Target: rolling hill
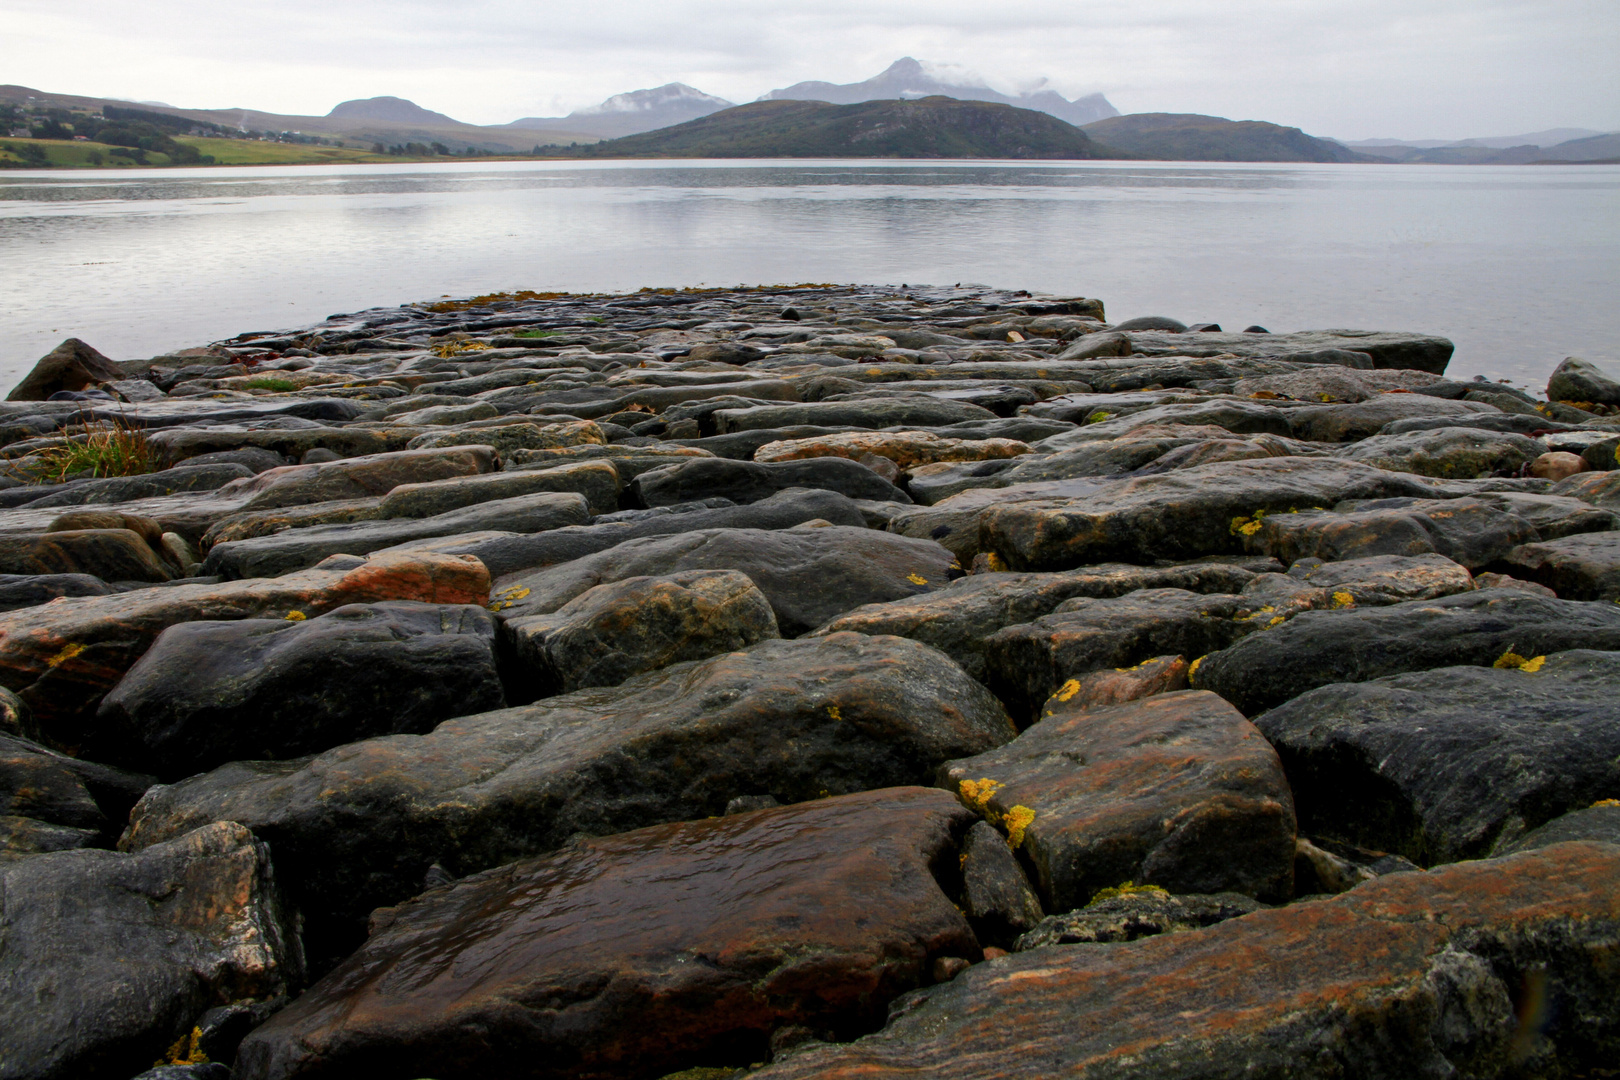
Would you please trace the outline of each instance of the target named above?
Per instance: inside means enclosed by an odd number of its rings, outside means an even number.
[[[734,106],[733,102],[707,94],[683,83],[671,83],[659,87],[617,94],[598,105],[575,111],[564,117],[527,117],[502,126],[506,128],[549,133],[572,133],[587,132],[598,138],[615,138],[654,130],[696,119]],[[575,140],[553,138],[546,141],[565,142]]]
[[[657,157],[712,158],[924,158],[1095,159],[1117,155],[1092,141],[1084,131],[1044,113],[1000,104],[959,100],[938,96],[911,101],[883,100],[837,106],[815,101],[779,100],[753,102],[672,127],[571,149],[571,156],[594,158]]]
[[[1235,121],[1219,117],[1190,114],[1144,113],[1119,116],[1084,125],[1086,133],[1099,141],[1135,157],[1156,160],[1258,162],[1366,162],[1379,160],[1349,149],[1333,141],[1309,136],[1299,129],[1258,121]]]

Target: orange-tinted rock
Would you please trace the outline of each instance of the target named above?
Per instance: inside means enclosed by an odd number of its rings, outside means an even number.
[[[482,564],[473,558],[416,553],[383,555],[364,561],[351,556],[329,561],[330,565],[272,579],[253,579],[217,584],[175,585],[107,596],[67,598],[0,616],[0,684],[12,689],[31,707],[43,737],[60,747],[79,745],[82,722],[163,630],[176,623],[201,620],[286,617],[295,612],[309,618],[349,604],[401,599],[453,604],[483,604],[488,602],[489,574]]]
[[[1027,861],[1046,910],[1059,913],[1085,904],[1098,890],[1131,881],[1191,893],[1237,892],[1263,898],[1285,898],[1291,893],[1295,838],[1294,804],[1277,755],[1257,729],[1214,693],[1184,690],[1107,708],[1055,711],[1008,744],[974,757],[950,762],[940,769],[941,783],[1008,832],[1009,840]]]
[[[1040,710],[1040,717],[1050,716],[1066,706],[1068,711],[1121,704],[1156,694],[1187,689],[1188,662],[1185,657],[1173,655],[1150,658],[1132,667],[1096,671],[1068,680]]]
[[[978,958],[973,932],[932,876],[955,862],[954,841],[973,819],[942,792],[900,787],[585,840],[550,856],[500,867],[373,914],[374,933],[358,952],[243,1043],[235,1075],[245,1080],[346,1075],[409,1076],[650,1077],[702,1063],[764,1060],[772,1032],[790,1024],[844,1039],[878,1028],[893,997],[929,981],[936,957]]]
[[[1550,452],[1539,455],[1531,464],[1531,475],[1556,482],[1586,470],[1587,464],[1581,455],[1567,452]]]
[[[921,431],[896,432],[852,432],[768,443],[755,452],[753,460],[761,462],[784,461],[817,457],[834,456],[858,460],[869,454],[888,459],[902,470],[925,464],[1001,459],[1030,454],[1031,447],[1017,440],[997,438],[978,440],[953,439]]]
[[[847,1046],[812,1047],[751,1076],[761,1080],[880,1080],[939,1076],[959,1080],[1040,1077],[1155,1080],[1241,1077],[1281,1078],[1599,1076],[1620,1053],[1620,965],[1613,962],[1620,931],[1620,847],[1579,842],[1506,859],[1458,864],[1430,873],[1389,875],[1333,899],[1250,914],[1203,930],[1162,935],[1122,944],[1045,947],[980,965],[914,999],[884,1031]]]

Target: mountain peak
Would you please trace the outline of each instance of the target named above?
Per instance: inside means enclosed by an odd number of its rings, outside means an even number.
[[[327,114],[328,118],[351,119],[360,119],[435,126],[460,124],[444,114],[425,109],[406,99],[390,96],[380,96],[366,99],[356,99],[340,103]]]

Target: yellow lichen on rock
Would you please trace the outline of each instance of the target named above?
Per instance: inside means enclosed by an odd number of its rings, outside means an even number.
[[[985,814],[990,814],[989,803],[997,790],[1005,785],[988,778],[982,778],[976,781],[970,779],[959,781],[959,797],[968,807]]]
[[[1532,658],[1527,658],[1516,653],[1510,648],[1492,664],[1493,668],[1500,669],[1516,669],[1524,673],[1534,673],[1539,671],[1547,660],[1545,655]]]
[[[1066,702],[1071,700],[1080,688],[1080,683],[1078,679],[1072,678],[1063,683],[1053,696],[1057,701]]]
[[[307,617],[302,611],[295,610],[291,610],[283,617],[287,621],[305,621]]]
[[[1161,887],[1154,885],[1137,885],[1130,881],[1126,881],[1117,886],[1102,889],[1095,893],[1089,902],[1088,906],[1094,905],[1103,901],[1133,895],[1148,895],[1160,897],[1167,897],[1171,894]]]
[[[78,656],[86,650],[86,646],[78,643],[68,643],[60,650],[45,661],[47,667],[54,668]]]
[[[1009,847],[1016,849],[1024,843],[1027,828],[1034,822],[1036,815],[1031,808],[1021,805],[1013,805],[1003,816],[1003,823],[1007,830]]]
[[[1343,608],[1355,606],[1355,599],[1353,595],[1346,591],[1340,591],[1332,593],[1332,603],[1335,608]]]

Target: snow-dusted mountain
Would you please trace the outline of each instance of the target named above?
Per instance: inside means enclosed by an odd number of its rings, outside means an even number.
[[[879,75],[859,83],[838,84],[816,81],[803,82],[765,94],[759,100],[787,99],[824,101],[836,104],[851,104],[880,99],[912,99],[935,95],[942,95],[958,99],[1003,103],[1047,113],[1077,126],[1120,115],[1101,93],[1090,94],[1072,101],[1049,89],[1026,92],[1015,96],[1004,94],[984,85],[946,80],[963,78],[925,65],[909,56],[897,61]]]
[[[603,138],[613,138],[650,131],[696,119],[733,106],[733,102],[705,93],[683,83],[671,83],[659,87],[617,94],[597,105],[577,110],[565,117],[551,118],[524,118],[504,126],[509,128],[591,134]]]

